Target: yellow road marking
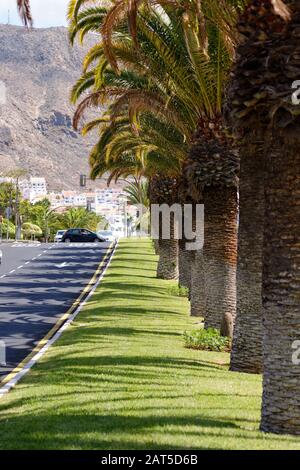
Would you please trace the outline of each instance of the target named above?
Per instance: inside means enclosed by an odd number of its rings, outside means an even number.
[[[0,387],[4,386],[7,383],[13,379],[28,363],[45,345],[54,335],[68,319],[81,303],[83,297],[89,293],[96,281],[102,269],[102,268],[110,254],[111,253],[114,242],[112,242],[109,247],[105,256],[100,263],[93,276],[89,282],[79,296],[68,310],[63,316],[59,318],[55,325],[52,328],[39,342],[23,361],[22,361],[0,382]]]

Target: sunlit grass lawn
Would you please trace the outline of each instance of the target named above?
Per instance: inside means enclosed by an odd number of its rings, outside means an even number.
[[[265,435],[258,431],[261,399],[261,377],[228,372],[229,354],[188,350],[183,347],[182,331],[192,327],[196,320],[188,319],[188,301],[176,295],[175,283],[155,279],[156,260],[149,241],[124,240],[120,244],[111,266],[103,282],[70,329],[65,332],[62,338],[22,382],[10,394],[0,401],[0,449],[103,449],[107,450],[128,449],[260,449],[300,448],[300,438]]]

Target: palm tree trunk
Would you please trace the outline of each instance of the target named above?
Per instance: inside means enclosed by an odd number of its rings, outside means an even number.
[[[158,241],[159,259],[157,270],[157,277],[163,279],[170,280],[174,279],[178,279],[178,240],[174,239],[174,225],[175,221],[174,214],[171,214],[170,221],[170,239],[162,239],[161,233]]]
[[[295,359],[299,359],[300,355],[295,350],[294,341],[300,340],[300,189],[300,155],[298,146],[290,147],[281,144],[267,159],[266,178],[265,222],[263,256],[263,282],[262,286],[263,300],[263,326],[264,340],[263,363],[264,372],[262,414],[261,429],[267,432],[300,434],[300,366],[295,363]]]
[[[204,318],[205,306],[204,270],[203,261],[203,249],[199,250],[195,248],[191,250],[186,250],[187,255],[185,259],[186,267],[186,272],[188,272],[188,281],[190,305],[190,315],[192,316]],[[197,222],[196,218],[197,210],[197,204],[204,204],[200,199],[197,203],[193,201],[192,216],[192,220],[188,221],[183,216],[183,224],[192,222],[192,230],[196,237],[194,240],[188,240],[185,238],[181,241],[184,242],[184,246],[190,242],[195,243],[197,239],[197,230],[199,230],[203,227],[197,227]],[[193,248],[191,244],[189,248]],[[180,243],[179,248],[180,250]]]
[[[191,267],[191,278],[190,301],[190,312],[191,316],[200,317],[204,318],[205,314],[205,290],[204,269],[203,254],[203,250],[196,250],[198,251],[193,251]]]
[[[191,272],[192,256],[193,252],[186,249],[186,244],[187,240],[184,237],[178,241],[179,250],[178,257],[179,279],[179,285],[186,288],[190,289],[191,283]]]
[[[149,198],[149,205],[150,221],[149,225],[150,225],[149,231],[151,234],[152,220],[152,205],[151,198],[150,189],[148,190]],[[156,239],[152,239],[153,247],[155,254],[155,255],[159,255],[159,240]]]
[[[224,336],[232,336],[233,324],[236,311],[236,274],[237,252],[237,190],[233,187],[223,187],[208,186],[203,193],[204,200],[205,220],[204,259],[205,285],[206,306],[205,313],[205,328],[217,328]]]
[[[263,166],[264,156],[262,145],[258,143],[245,142],[241,157],[241,166],[239,200],[240,215],[239,220],[238,243],[237,290],[237,309],[233,337],[230,370],[235,371],[253,373],[262,373],[262,301],[261,297],[263,233],[264,221],[264,170]]]
[[[188,249],[187,244],[194,240],[189,240],[186,236],[185,223],[190,222],[185,219],[185,205],[183,202],[182,207],[182,237],[178,240],[179,250],[178,260],[179,268],[179,285],[188,288],[190,291],[191,285],[192,273],[193,251]]]
[[[155,239],[154,241],[153,239],[153,245],[155,254],[158,255],[159,255],[159,241]]]

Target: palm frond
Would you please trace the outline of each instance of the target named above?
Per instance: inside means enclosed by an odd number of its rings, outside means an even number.
[[[95,82],[95,75],[93,70],[82,75],[80,78],[72,88],[70,98],[72,103],[75,104],[81,96],[84,93],[94,86]]]
[[[33,20],[31,12],[30,4],[30,0],[17,0],[17,7],[21,18],[25,26],[30,27],[33,25]]]
[[[112,68],[118,73],[119,69],[115,56],[113,53],[112,44],[112,33],[115,26],[125,17],[126,11],[124,8],[124,0],[118,0],[108,12],[105,18],[101,29],[104,47],[104,51],[109,61]]]
[[[72,45],[79,34],[79,42],[83,43],[85,36],[90,32],[96,32],[100,34],[101,25],[107,13],[106,8],[99,6],[90,7],[80,12],[76,18],[71,16],[69,19],[69,38]]]
[[[80,121],[83,119],[85,111],[89,108],[94,107],[98,108],[99,106],[104,105],[106,101],[108,101],[113,97],[117,97],[128,91],[125,89],[104,88],[106,89],[91,93],[85,98],[81,102],[78,106],[75,112],[73,119],[73,125],[74,129],[78,130]]]
[[[185,135],[189,135],[189,128],[186,126],[176,108],[175,108],[170,101],[166,106],[166,103],[159,94],[151,91],[143,90],[130,90],[125,92],[117,99],[116,99],[112,105],[112,120],[125,109],[128,109],[129,115],[137,114],[145,111],[152,112],[155,116],[160,116],[178,128]]]
[[[123,190],[126,194],[128,200],[130,204],[135,205],[141,204],[145,207],[149,207],[149,199],[148,195],[149,185],[147,180],[141,180],[140,178],[133,181],[135,182],[130,182]]]
[[[282,17],[282,18],[286,21],[290,20],[291,14],[289,9],[282,0],[271,0],[275,13]]]

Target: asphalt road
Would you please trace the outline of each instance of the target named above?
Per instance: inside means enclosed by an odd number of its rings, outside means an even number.
[[[0,245],[3,255],[3,260],[0,266],[0,341],[5,341],[6,351],[6,366],[0,365],[0,381],[19,364],[48,332],[62,315],[67,311],[91,279],[100,262],[104,258],[110,243],[90,244],[54,244],[27,245],[21,244],[4,244]]]

